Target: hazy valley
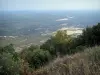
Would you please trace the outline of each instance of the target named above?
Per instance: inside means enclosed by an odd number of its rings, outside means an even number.
[[[88,11],[42,11],[44,12],[40,11],[6,11],[8,12],[4,11],[1,11],[0,14],[0,39],[1,43],[0,41],[1,46],[3,46],[7,45],[11,43],[15,45],[15,47],[20,47],[27,46],[31,44],[40,44],[47,40],[47,39],[51,37],[51,35],[57,31],[57,30],[67,28],[71,29],[78,28],[85,28],[85,27],[93,25],[99,22],[100,22],[100,18],[99,11],[92,11],[94,12]],[[72,34],[73,32],[73,30],[68,32],[70,35],[70,33]],[[74,31],[76,33],[79,31]],[[80,30],[79,32],[81,32]]]

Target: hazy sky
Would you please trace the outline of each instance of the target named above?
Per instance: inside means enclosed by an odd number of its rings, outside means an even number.
[[[92,10],[90,9],[96,10],[100,9],[100,0],[0,0],[0,10]]]

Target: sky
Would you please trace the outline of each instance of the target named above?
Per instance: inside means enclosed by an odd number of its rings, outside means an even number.
[[[0,0],[0,10],[100,10],[100,0]]]

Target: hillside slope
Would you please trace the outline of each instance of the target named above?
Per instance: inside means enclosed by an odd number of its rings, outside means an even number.
[[[73,55],[62,57],[64,58],[58,58],[47,66],[44,67],[37,70],[32,73],[32,75],[100,75],[100,46],[95,46],[97,47],[89,48],[85,49],[84,52],[77,53]]]

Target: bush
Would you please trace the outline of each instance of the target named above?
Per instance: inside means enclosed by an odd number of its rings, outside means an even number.
[[[87,27],[87,28],[83,30],[83,35],[82,33],[81,37],[78,38],[82,38],[82,41],[84,41],[83,44],[89,46],[99,45],[100,43],[100,23],[97,23],[99,24],[92,26],[94,27]]]
[[[37,45],[32,45],[27,49],[31,51],[32,51],[39,48]]]
[[[13,48],[13,44],[11,44],[4,47],[1,47],[0,49],[0,53],[3,53],[4,52],[13,54],[15,51],[14,46]]]
[[[58,58],[53,62],[47,66],[42,68],[41,70],[41,68],[33,72],[33,75],[100,75],[100,46],[98,47],[88,48],[83,51],[85,52],[79,52],[73,55],[67,56],[62,57],[64,58]]]
[[[40,49],[48,50],[52,56],[52,57],[56,55],[55,44],[53,39],[52,38],[48,40],[46,42],[40,46]]]
[[[13,59],[13,55],[12,55],[9,53],[2,53],[4,54],[0,54],[0,75],[20,75],[20,60],[18,61],[14,61]]]
[[[44,44],[40,46],[41,49],[45,49],[49,51],[51,54],[57,56],[58,53],[61,55],[69,54],[71,52],[69,51],[72,43],[72,38],[68,35],[67,35],[66,31],[59,31],[55,34],[56,35],[50,38],[52,39],[47,40]]]
[[[50,58],[51,60],[51,56],[49,52],[50,51],[40,49],[36,49],[32,51],[27,49],[25,49],[27,50],[22,53],[23,56],[21,57],[28,62],[30,67],[35,69],[41,67],[39,66],[43,66],[45,63],[49,62]]]
[[[18,55],[18,53],[16,53],[14,48],[12,44],[9,45],[4,47],[1,47],[0,50],[0,75],[20,75],[20,68],[21,64],[20,59]]]

